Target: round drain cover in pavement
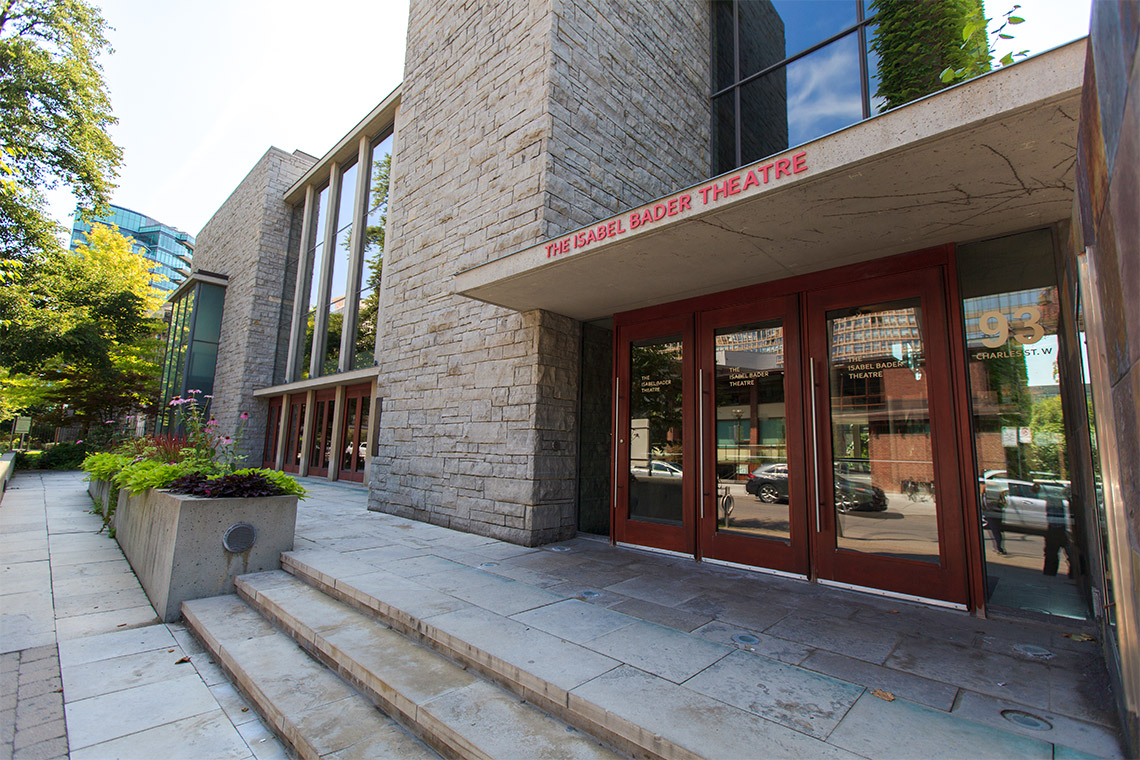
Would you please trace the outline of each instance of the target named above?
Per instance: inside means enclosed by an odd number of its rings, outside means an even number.
[[[476,567],[481,568],[488,568],[497,567],[499,563],[493,562],[485,562],[480,564]]]
[[[241,522],[230,526],[225,532],[222,539],[223,546],[227,552],[240,553],[247,551],[253,546],[256,539],[256,530],[254,526],[246,522]]]
[[[571,551],[571,547],[561,546],[550,547],[550,551],[561,552],[566,552]]]
[[[739,634],[732,637],[732,640],[738,643],[746,645],[754,645],[759,643],[759,638],[750,634]]]
[[[1003,718],[1014,724],[1027,729],[1039,731],[1051,730],[1053,727],[1051,723],[1040,717],[1020,710],[1007,709],[1000,712]]]
[[[584,598],[595,598],[599,596],[599,592],[591,590],[586,590],[581,592],[580,596]]]
[[[1046,660],[1051,659],[1055,656],[1052,652],[1042,647],[1030,644],[1017,644],[1012,647],[1016,652],[1033,658]]]

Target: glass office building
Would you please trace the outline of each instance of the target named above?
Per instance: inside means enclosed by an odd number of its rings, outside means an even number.
[[[70,244],[71,249],[86,242],[86,237],[93,224],[115,225],[123,235],[133,238],[132,249],[138,255],[148,260],[154,286],[164,291],[173,292],[190,273],[193,250],[195,242],[193,236],[162,223],[148,216],[120,206],[110,205],[106,215],[85,220],[77,211],[75,217]]]

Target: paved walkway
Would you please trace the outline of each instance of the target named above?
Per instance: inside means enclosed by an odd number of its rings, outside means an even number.
[[[617,547],[585,537],[535,550],[364,510],[366,491],[360,487],[305,479],[312,497],[300,504],[296,547],[333,550],[479,605],[489,585],[464,586],[448,568],[468,567],[540,588],[562,599],[585,601],[644,621],[634,642],[613,630],[584,643],[639,669],[673,671],[686,654],[666,651],[678,631],[700,637],[730,653],[683,680],[690,689],[870,757],[979,756],[1001,744],[1004,756],[1068,758],[1121,756],[1099,644],[1068,638],[1082,627],[990,620]],[[281,757],[286,753],[182,626],[158,623],[115,543],[100,533],[79,473],[19,473],[0,503],[0,647],[3,660],[3,701],[0,705],[0,757],[55,757],[70,747],[72,757]],[[567,636],[563,602],[510,615],[535,628]],[[804,726],[806,712],[777,698],[798,691],[808,703],[826,698],[835,708],[828,726]],[[1052,725],[1045,730],[1029,715]]]

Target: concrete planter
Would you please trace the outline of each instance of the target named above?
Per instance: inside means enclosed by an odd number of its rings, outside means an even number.
[[[238,575],[280,568],[280,554],[293,548],[297,503],[297,496],[213,499],[180,495],[153,489],[136,496],[120,493],[114,521],[117,540],[157,613],[165,623],[180,618],[180,606],[183,601],[234,592],[233,579]]]
[[[113,501],[117,503],[119,494],[118,491],[109,480],[90,480],[88,486],[88,492],[100,509],[104,519],[107,518],[110,505]]]

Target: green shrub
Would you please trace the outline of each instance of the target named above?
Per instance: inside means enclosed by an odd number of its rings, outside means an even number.
[[[43,451],[37,451],[17,452],[14,462],[15,469],[37,469],[70,470],[79,469],[86,454],[86,449],[83,444],[71,443],[57,443],[47,445]]]
[[[131,462],[132,458],[121,454],[109,453],[98,453],[88,455],[81,464],[81,469],[88,473],[87,480],[110,480]]]
[[[125,488],[131,495],[138,495],[152,488],[165,488],[177,478],[195,471],[194,465],[187,463],[167,463],[144,459],[131,462],[112,478],[114,483],[118,488]]]

